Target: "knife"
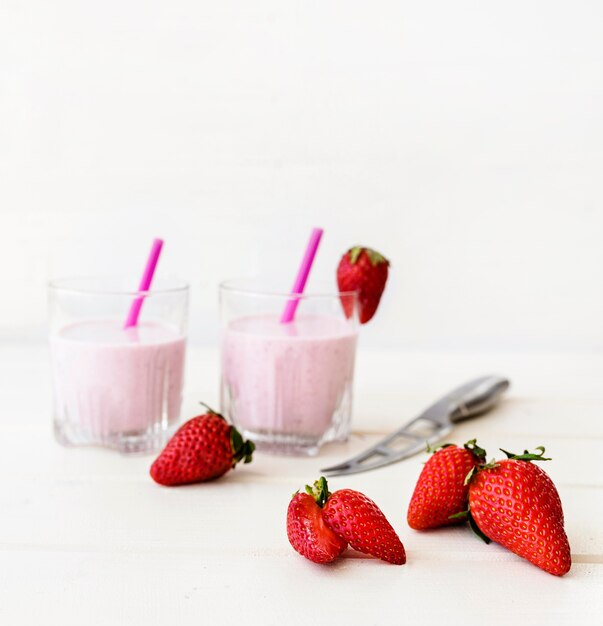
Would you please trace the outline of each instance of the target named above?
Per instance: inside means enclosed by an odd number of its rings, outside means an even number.
[[[466,383],[450,392],[404,426],[386,437],[375,445],[345,462],[320,470],[326,474],[332,476],[353,474],[382,467],[407,458],[423,450],[428,446],[438,442],[452,431],[455,423],[484,414],[496,404],[503,392],[507,390],[510,384],[508,380],[499,376],[492,375],[478,378]]]

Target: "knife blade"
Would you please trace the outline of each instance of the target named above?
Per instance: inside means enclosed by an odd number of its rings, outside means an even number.
[[[372,447],[342,463],[320,470],[329,476],[346,475],[376,469],[405,459],[436,443],[451,432],[455,423],[482,415],[491,409],[510,385],[507,379],[499,376],[491,375],[477,378],[462,385],[448,393],[415,418],[399,429],[387,436]]]

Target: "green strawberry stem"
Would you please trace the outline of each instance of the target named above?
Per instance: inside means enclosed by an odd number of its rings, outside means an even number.
[[[426,443],[426,452],[432,454],[442,449],[452,446],[456,444],[448,443],[442,444],[434,446],[432,446],[428,443]]]
[[[252,455],[255,449],[255,444],[250,440],[244,441],[242,436],[236,428],[232,425],[230,433],[230,438],[233,457],[232,462],[233,462],[232,467],[234,468],[238,462],[242,461],[246,464],[252,461]]]
[[[382,255],[378,252],[372,249],[359,246],[354,246],[348,251],[350,263],[353,265],[356,264],[360,256],[363,251],[365,252],[372,266],[376,266],[382,263],[385,263],[389,265],[389,261]]]
[[[476,444],[476,439],[472,439],[464,444],[464,448],[472,453],[475,458],[481,462],[485,462],[487,454],[485,450]]]
[[[485,461],[487,452],[482,448],[476,444],[476,439],[472,439],[465,443],[463,447],[467,450],[472,453],[475,458],[482,463]],[[453,446],[456,444],[449,443],[441,444],[434,446],[432,446],[427,442],[426,451],[428,453],[434,453],[442,449]]]
[[[501,448],[499,449],[510,459],[516,460],[533,461],[547,461],[553,459],[544,457],[545,449],[543,446],[539,446],[534,449],[540,451],[539,455],[531,453],[527,450],[524,450],[524,453],[519,455],[509,452]]]
[[[326,478],[323,476],[314,483],[313,487],[306,485],[305,487],[305,491],[314,498],[319,507],[323,507],[326,503],[331,494],[328,490],[328,484]]]
[[[212,409],[210,406],[203,402],[199,402],[200,405],[206,408],[208,413],[215,415],[225,420],[224,416]]]

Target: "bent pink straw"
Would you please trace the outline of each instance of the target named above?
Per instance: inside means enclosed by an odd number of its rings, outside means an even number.
[[[318,228],[314,228],[311,233],[307,246],[292,289],[292,295],[302,294],[304,290],[321,238],[324,230]],[[299,297],[291,297],[287,302],[280,320],[281,323],[289,323],[293,321],[299,301]]]
[[[139,292],[144,292],[149,290],[152,282],[153,277],[162,248],[164,242],[160,239],[154,239],[138,289]],[[139,316],[143,302],[145,296],[139,296],[133,300],[125,323],[124,328],[132,327],[137,325]]]

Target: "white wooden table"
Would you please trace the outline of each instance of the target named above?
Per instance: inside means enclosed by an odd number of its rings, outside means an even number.
[[[389,624],[470,623],[603,624],[603,355],[490,355],[375,353],[360,350],[357,374],[354,435],[348,444],[326,447],[317,459],[278,458],[257,453],[253,465],[238,468],[219,482],[174,489],[157,487],[147,475],[151,457],[126,458],[102,449],[64,449],[52,440],[50,421],[50,386],[47,355],[44,346],[0,345],[0,437],[0,624],[5,626],[49,624],[105,625],[196,624]],[[483,418],[460,425],[451,439],[459,443],[476,436],[492,457],[499,446],[517,451],[543,444],[554,460],[544,466],[558,486],[563,503],[573,559],[572,571],[561,580],[547,574],[496,545],[485,546],[466,527],[419,533],[407,528],[406,509],[424,457],[419,456],[381,470],[330,481],[332,489],[348,486],[362,491],[377,502],[396,529],[407,549],[408,564],[396,567],[350,551],[331,567],[308,563],[288,546],[284,515],[292,492],[319,476],[319,468],[353,454],[403,422],[454,385],[484,373],[499,373],[512,379],[513,386],[501,408]],[[217,404],[217,353],[189,350],[184,416],[197,414],[197,399]]]

